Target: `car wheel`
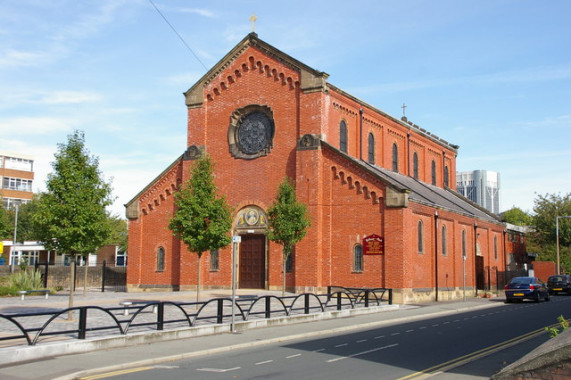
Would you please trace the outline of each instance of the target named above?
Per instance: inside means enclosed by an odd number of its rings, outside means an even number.
[[[550,301],[550,297],[549,293],[547,293],[545,299],[546,302]]]
[[[504,302],[508,303],[512,303],[514,301],[512,299],[506,298],[506,301]]]
[[[539,292],[536,292],[534,296],[534,301],[537,303],[539,303],[541,299],[540,300],[540,296]]]

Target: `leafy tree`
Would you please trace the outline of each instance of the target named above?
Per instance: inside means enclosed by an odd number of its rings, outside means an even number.
[[[105,245],[117,245],[120,251],[125,251],[127,248],[127,231],[128,229],[126,220],[125,220],[118,216],[114,215],[108,217],[108,222],[110,225],[110,233],[108,238],[105,243]]]
[[[14,229],[9,226],[13,226],[13,222],[14,221],[10,222],[9,214],[7,210],[0,206],[0,239],[5,240],[11,239],[13,235],[12,236],[11,231]]]
[[[33,241],[38,240],[38,232],[36,226],[33,221],[33,215],[38,211],[38,200],[41,194],[34,194],[33,198],[30,202],[21,204],[18,206],[17,241]],[[15,220],[15,209],[8,210],[11,220]],[[14,226],[12,224],[11,232],[13,236]]]
[[[295,244],[305,236],[310,224],[307,206],[297,201],[294,187],[290,179],[287,176],[279,186],[275,201],[268,210],[268,223],[269,227],[268,238],[271,240],[283,246],[283,284],[282,295],[285,295],[286,281],[286,264],[288,257],[292,254]]]
[[[191,170],[189,179],[175,194],[176,211],[168,226],[177,237],[187,245],[189,251],[197,254],[198,261],[197,270],[197,292],[196,299],[198,303],[201,284],[201,256],[205,251],[218,249],[228,246],[232,240],[229,234],[232,226],[231,211],[224,197],[218,197],[213,175],[214,165],[211,159],[207,154],[196,161]]]
[[[58,151],[55,155],[55,160],[52,165],[54,171],[48,175],[46,185],[47,191],[40,197],[33,220],[38,229],[38,237],[47,249],[70,255],[73,261],[79,256],[85,256],[98,250],[108,238],[110,231],[106,207],[112,203],[110,184],[105,182],[98,168],[98,158],[89,155],[85,147],[84,133],[80,131],[76,131],[68,136],[67,144],[58,144]],[[71,265],[70,294],[69,305],[73,306],[73,290],[74,266]]]
[[[556,261],[556,216],[567,216],[571,215],[571,193],[563,195],[559,194],[552,194],[538,195],[534,201],[534,210],[533,222],[534,232],[528,235],[528,245],[535,248],[540,254],[538,260],[545,261]],[[559,227],[560,261],[562,266],[567,272],[571,271],[571,219],[565,218],[559,218]]]
[[[530,226],[532,223],[532,216],[525,212],[519,208],[513,207],[512,209],[508,210],[503,213],[503,217],[505,221],[514,225],[521,226]]]

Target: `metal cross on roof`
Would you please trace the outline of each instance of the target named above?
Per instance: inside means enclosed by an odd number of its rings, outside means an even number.
[[[403,116],[405,116],[405,111],[406,107],[407,107],[405,103],[402,103],[404,104],[400,107],[403,109]]]
[[[252,32],[255,32],[255,23],[257,19],[256,15],[253,12],[249,19],[251,21],[252,25]]]

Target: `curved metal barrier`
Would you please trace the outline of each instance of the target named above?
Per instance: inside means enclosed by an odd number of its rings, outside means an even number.
[[[25,340],[26,345],[36,345],[42,337],[52,336],[69,337],[86,340],[87,333],[112,330],[118,330],[118,334],[125,335],[135,329],[141,329],[161,331],[168,325],[176,327],[193,327],[201,323],[206,324],[210,323],[221,324],[229,321],[233,316],[248,322],[253,316],[268,319],[278,315],[288,317],[298,314],[306,314],[324,312],[331,309],[339,310],[382,305],[384,301],[392,305],[392,289],[380,288],[350,288],[336,287],[328,287],[328,294],[303,293],[296,295],[281,297],[273,295],[265,295],[235,300],[234,316],[230,310],[233,303],[231,297],[217,298],[202,302],[144,301],[118,307],[81,306],[47,312],[29,313],[0,314],[0,341],[16,340]],[[78,314],[77,328],[69,329],[69,323],[76,320],[62,318],[66,314]]]

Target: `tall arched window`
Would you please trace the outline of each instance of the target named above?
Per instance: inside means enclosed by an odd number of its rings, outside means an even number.
[[[465,259],[466,255],[466,232],[464,229],[462,232],[462,255]]]
[[[216,250],[211,250],[210,253],[210,270],[213,271],[218,271],[219,269],[219,252],[216,248]]]
[[[376,163],[375,162],[375,141],[374,137],[372,133],[369,133],[368,140],[368,162],[372,164]]]
[[[340,150],[343,152],[347,153],[347,126],[345,121],[343,119],[340,124]]]
[[[431,173],[432,185],[436,185],[436,164],[434,160],[432,160],[431,165]]]
[[[498,243],[497,236],[494,236],[494,255],[496,261],[498,258]]]
[[[164,271],[165,257],[165,251],[163,247],[159,247],[157,251],[156,260],[156,270],[159,271]]]
[[[418,251],[419,253],[423,253],[424,251],[424,238],[423,225],[422,221],[419,221],[418,224],[418,229],[417,233],[418,241]]]
[[[449,170],[448,166],[445,166],[444,171],[444,185],[447,187],[449,187]]]
[[[413,178],[417,180],[418,180],[418,154],[415,152],[414,151],[413,158]]]
[[[442,228],[442,255],[446,256],[447,254],[447,230],[445,225],[443,225]]]
[[[361,245],[355,245],[354,250],[354,271],[357,272],[362,272],[363,270],[363,250]]]
[[[398,172],[398,147],[396,143],[393,143],[392,152],[392,169],[394,172]]]

